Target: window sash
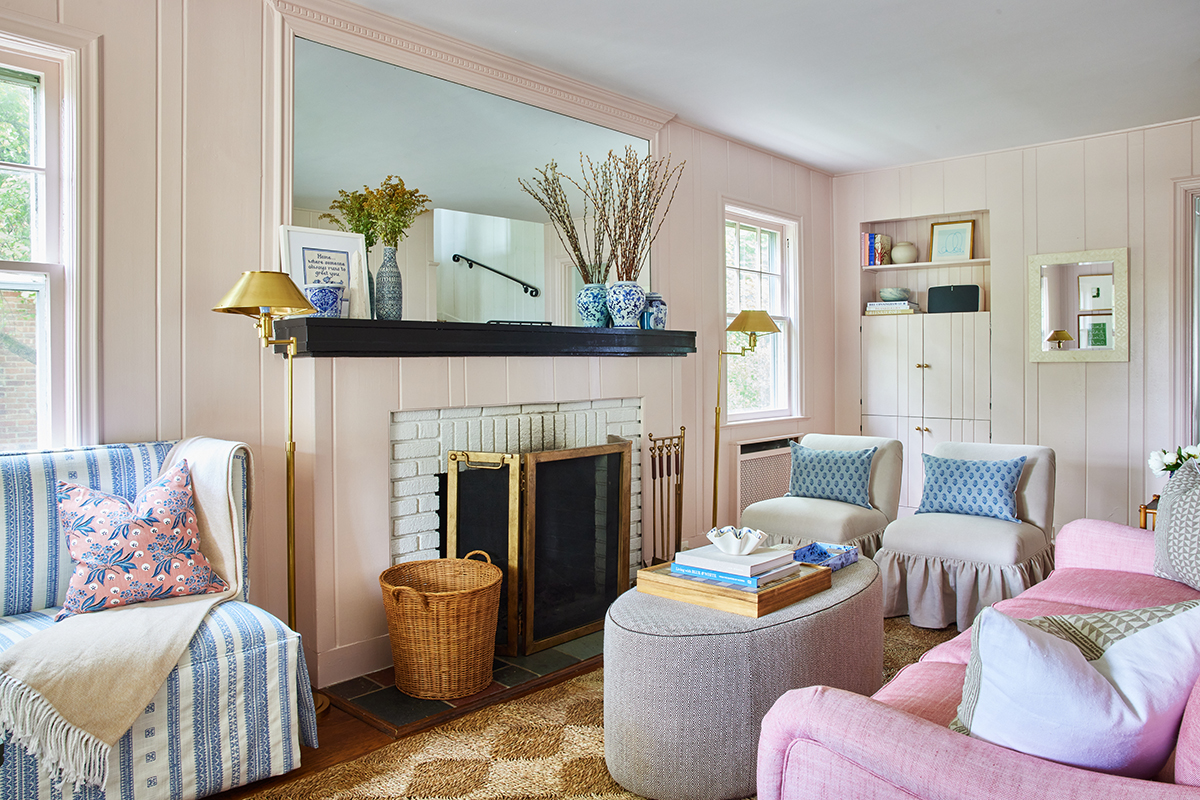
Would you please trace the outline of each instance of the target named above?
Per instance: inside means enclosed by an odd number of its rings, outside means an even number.
[[[755,362],[755,354],[725,356],[724,405],[727,422],[775,418],[791,415],[796,409],[796,377],[793,373],[797,305],[788,278],[798,267],[795,253],[788,251],[795,246],[798,224],[727,207],[725,216],[726,256],[726,326],[742,309],[762,309],[768,311],[781,333],[758,337],[758,357],[769,351],[774,352],[773,385],[757,394],[762,403],[759,407],[745,408],[739,406],[739,401],[755,395],[754,391],[739,390],[733,382]],[[746,335],[727,334],[725,349],[737,352],[746,342]]]

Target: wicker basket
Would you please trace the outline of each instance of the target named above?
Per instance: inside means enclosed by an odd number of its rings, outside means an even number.
[[[484,551],[475,550],[462,559],[438,559],[402,563],[384,571],[380,577],[394,663],[396,688],[411,696],[430,699],[460,698],[480,692],[491,684],[502,572]],[[482,555],[487,562],[470,560],[476,554]]]

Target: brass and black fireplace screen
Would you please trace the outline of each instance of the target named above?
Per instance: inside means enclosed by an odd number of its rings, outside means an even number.
[[[607,607],[629,587],[629,560],[631,442],[623,439],[606,445],[518,454],[449,451],[445,511],[446,553],[458,558],[475,549],[485,550],[504,573],[497,631],[497,653],[508,655],[526,655],[602,629]]]

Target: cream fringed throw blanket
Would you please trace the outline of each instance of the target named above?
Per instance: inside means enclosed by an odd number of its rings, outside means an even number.
[[[226,592],[174,598],[72,616],[17,643],[0,654],[0,726],[68,784],[102,786],[106,783],[110,750],[150,702],[177,663],[210,608],[240,592],[241,541],[236,522],[239,512],[233,502],[230,465],[238,443],[195,437],[178,443],[168,456],[163,472],[183,458],[188,460],[197,515],[201,551],[230,588]]]

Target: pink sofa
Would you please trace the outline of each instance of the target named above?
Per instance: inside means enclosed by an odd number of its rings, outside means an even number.
[[[758,800],[794,800],[800,798],[924,798],[950,800],[1041,798],[1092,800],[1099,798],[1200,798],[1200,709],[1200,684],[1193,690],[1182,724],[1174,756],[1154,782],[1092,772],[1031,756],[952,732],[947,726],[957,713],[970,646],[970,631],[927,652],[918,663],[908,666],[871,698],[823,686],[791,691],[782,696],[764,718],[759,746],[757,780]],[[1198,598],[1200,594],[1186,585],[1153,576],[1154,533],[1109,522],[1079,519],[1063,527],[1056,540],[1056,569],[1046,580],[994,607],[1015,618],[1149,607]]]

